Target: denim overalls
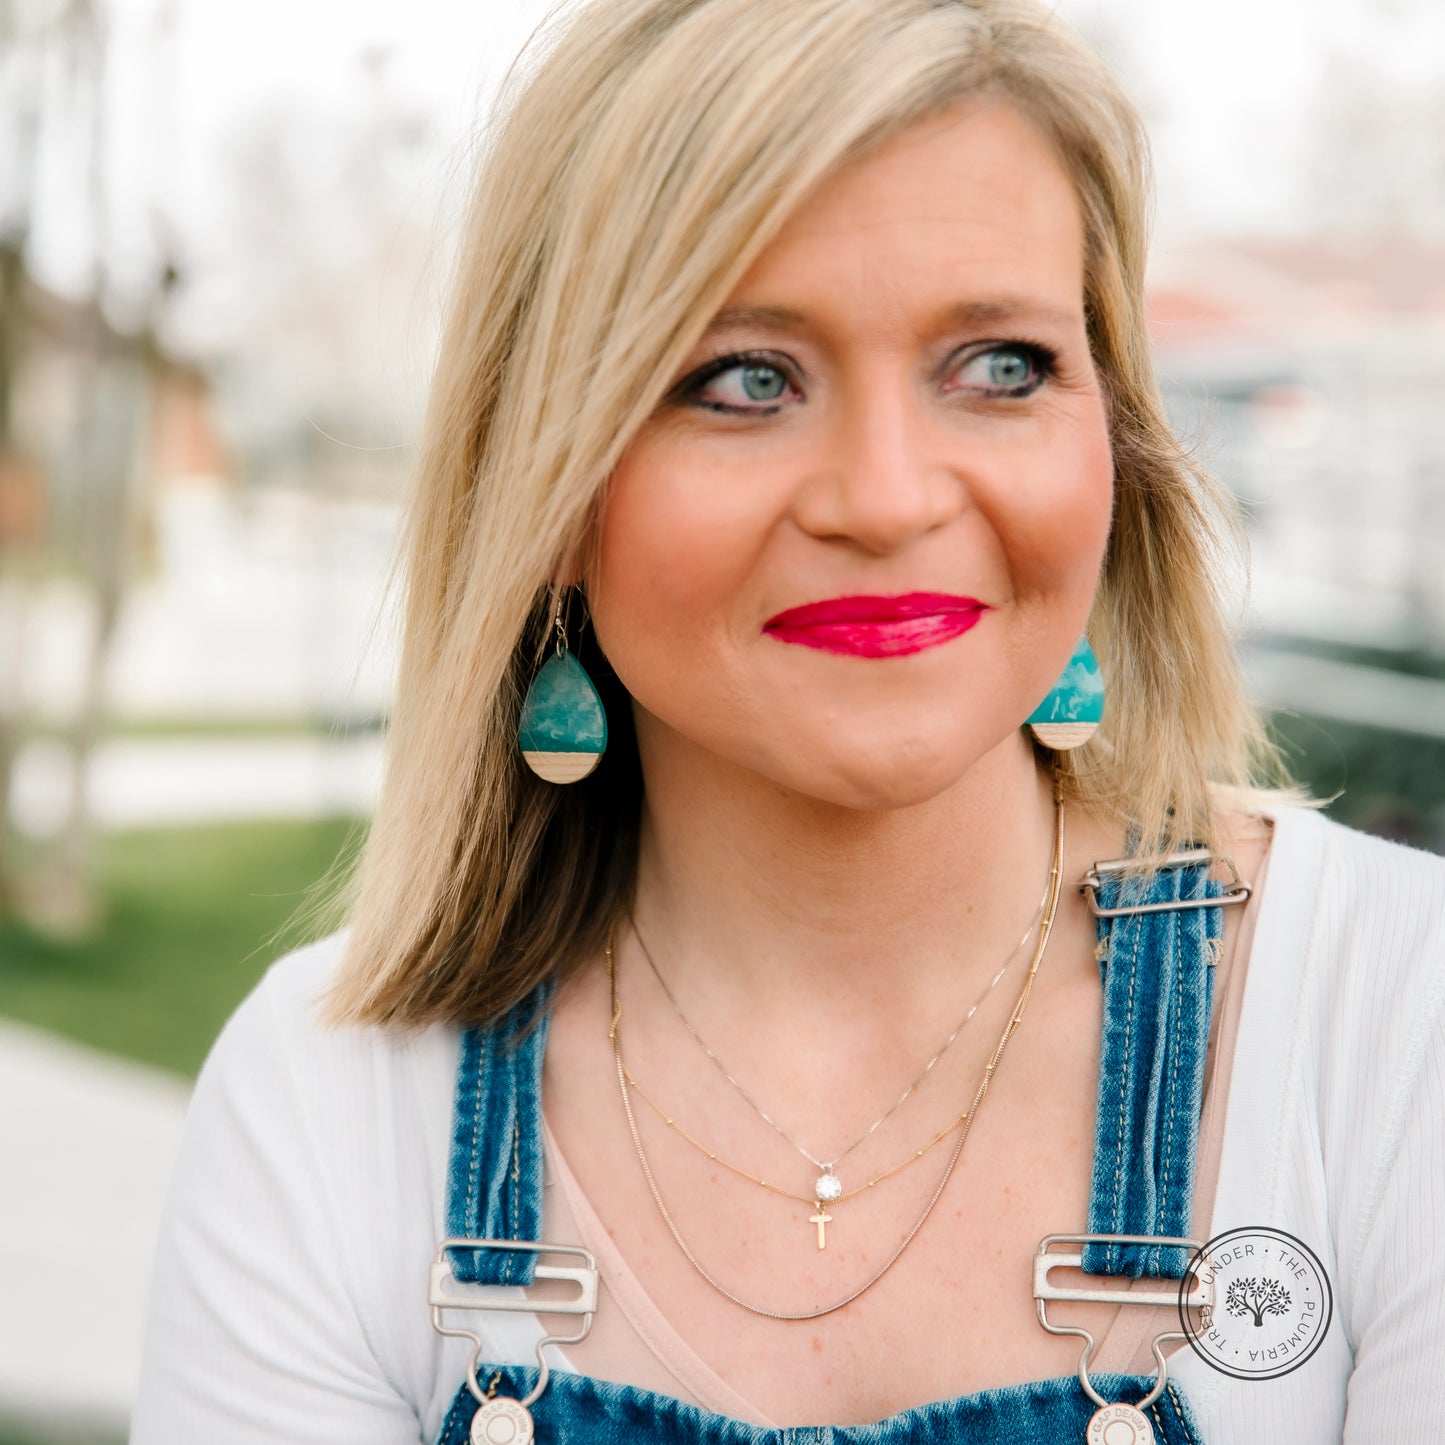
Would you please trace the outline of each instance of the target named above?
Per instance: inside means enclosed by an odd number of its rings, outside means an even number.
[[[1162,870],[1123,887],[1117,872],[1099,875],[1098,909],[1156,903],[1165,909],[1098,921],[1104,1002],[1094,1158],[1087,1233],[1187,1237],[1191,1220],[1197,1136],[1213,989],[1213,964],[1222,929],[1222,906],[1187,904],[1222,896],[1204,861]],[[992,1445],[1083,1445],[1096,1405],[1076,1374],[991,1389],[910,1409],[870,1425],[770,1428],[736,1420],[652,1391],[568,1372],[551,1372],[531,1409],[537,1445],[790,1445],[921,1445],[925,1442],[988,1442]],[[542,1218],[543,1154],[540,1100],[549,990],[546,986],[492,1029],[463,1033],[448,1185],[448,1235],[457,1238],[537,1242]],[[1088,1243],[1081,1250],[1085,1273],[1180,1280],[1191,1252],[1183,1247]],[[531,1284],[539,1256],[528,1251],[450,1249],[440,1253],[456,1281],[486,1286]],[[1205,1445],[1187,1402],[1170,1381],[1146,1413],[1159,1445]],[[474,1376],[501,1396],[521,1399],[539,1383],[538,1368],[474,1361]],[[468,1382],[462,1381],[436,1445],[468,1445],[478,1403]],[[1140,1402],[1155,1383],[1154,1375],[1091,1374],[1090,1383],[1108,1401]],[[525,1440],[504,1424],[491,1439]],[[543,1018],[529,1033],[525,1022],[538,1007]]]

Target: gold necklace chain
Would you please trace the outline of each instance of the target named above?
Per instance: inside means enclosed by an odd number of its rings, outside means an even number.
[[[1060,893],[1064,846],[1064,811],[1061,784],[1055,780],[1056,824],[1047,907],[1031,966],[1008,1021],[989,1060],[969,1110],[963,1115],[959,1136],[942,1175],[920,1215],[892,1253],[869,1279],[839,1300],[815,1310],[802,1312],[773,1311],[747,1302],[723,1285],[702,1265],[679,1232],[659,1192],[636,1123],[620,1041],[621,1008],[618,996],[615,961],[615,919],[609,928],[606,948],[612,1015],[609,1032],[621,1098],[634,1146],[646,1183],[668,1231],[693,1269],[718,1293],[750,1313],[777,1320],[803,1322],[820,1318],[846,1307],[878,1282],[893,1266],[923,1226],[939,1200],[959,1158],[976,1114],[1010,1037],[1021,1020],[1055,920]]]
[[[816,1182],[815,1194],[819,1202],[838,1202],[859,1190],[845,1191],[836,1175],[837,1166],[896,1112],[939,1062],[1020,953],[1042,917],[1049,896],[1047,887],[1027,928],[961,1020],[894,1103],[865,1130],[827,1160],[817,1158],[776,1122],[754,1099],[692,1025],[657,966],[630,912],[627,918],[649,968],[688,1033],[731,1086],[773,1130],[823,1174]],[[642,1089],[630,1080],[651,1106],[667,1117]],[[962,1116],[932,1143],[958,1127],[966,1116]],[[734,1168],[744,1178],[752,1177]]]
[[[865,1183],[826,1201],[799,1195],[780,1186],[752,1175],[711,1151],[658,1105],[624,1066],[624,1073],[628,1083],[666,1124],[714,1162],[754,1184],[790,1200],[811,1206],[823,1203],[838,1204],[863,1193],[914,1163],[966,1122],[969,1116],[967,1111],[937,1133],[928,1143],[901,1161]]]

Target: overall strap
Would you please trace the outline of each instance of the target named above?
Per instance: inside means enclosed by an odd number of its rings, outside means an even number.
[[[1087,1232],[1189,1237],[1193,1201],[1196,1148],[1213,993],[1213,968],[1224,921],[1218,905],[1137,913],[1098,920],[1099,956],[1104,994],[1095,1149]],[[1097,898],[1099,909],[1220,897],[1224,887],[1208,877],[1209,863],[1163,868],[1142,876],[1102,875]],[[1180,1247],[1090,1243],[1082,1249],[1082,1268],[1087,1273],[1182,1278],[1189,1252]]]
[[[447,1191],[446,1229],[449,1237],[537,1241],[541,1239],[543,1191],[543,1141],[541,1111],[541,1070],[550,1013],[551,983],[545,983],[497,1023],[485,1029],[469,1028],[461,1036]],[[523,1251],[454,1250],[453,1269],[458,1281],[482,1285],[531,1284],[536,1263],[535,1253]]]

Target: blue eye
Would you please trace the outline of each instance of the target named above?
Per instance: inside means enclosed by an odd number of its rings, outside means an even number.
[[[762,356],[740,354],[718,358],[684,381],[677,390],[678,397],[709,409],[723,412],[768,414],[777,411],[790,385],[788,373],[776,362]]]
[[[768,401],[776,399],[786,389],[786,379],[774,366],[753,366],[734,368],[739,372],[741,389],[748,399],[756,401]],[[721,373],[725,376],[731,373]]]
[[[1053,371],[1056,357],[1045,348],[1029,343],[994,344],[969,358],[955,374],[959,379],[991,396],[1006,397],[1026,396],[1036,390]]]

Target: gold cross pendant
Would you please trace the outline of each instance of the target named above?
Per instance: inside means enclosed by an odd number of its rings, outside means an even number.
[[[820,1250],[826,1248],[826,1225],[831,1222],[833,1217],[827,1213],[825,1207],[822,1202],[818,1200],[816,1213],[810,1217],[809,1222],[817,1225],[817,1245]]]

